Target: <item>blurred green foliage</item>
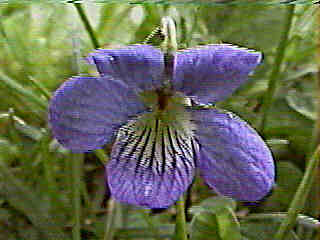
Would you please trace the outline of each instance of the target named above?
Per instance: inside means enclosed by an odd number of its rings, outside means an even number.
[[[0,5],[0,209],[0,239],[71,239],[72,228],[74,224],[73,203],[74,194],[81,194],[81,233],[83,239],[103,239],[106,220],[111,224],[117,239],[164,239],[173,235],[175,213],[173,208],[156,215],[131,207],[117,205],[106,212],[104,197],[104,167],[94,154],[86,154],[82,171],[77,173],[73,165],[77,158],[59,145],[50,135],[47,120],[47,107],[49,94],[70,77],[79,73],[95,75],[97,70],[87,64],[84,57],[94,49],[73,4],[37,3],[14,3]],[[248,211],[260,213],[286,211],[301,180],[304,170],[316,115],[315,90],[317,69],[315,59],[315,6],[301,5],[296,7],[295,16],[286,49],[284,63],[281,69],[279,84],[267,123],[264,137],[272,149],[277,165],[278,181],[272,194],[255,207],[249,205],[232,203],[228,200],[207,198],[213,194],[199,179],[193,186],[191,197],[193,204],[191,214],[194,220],[189,224],[192,239],[235,239],[242,234],[243,239],[262,239],[261,236],[270,236],[279,224],[279,220],[252,221],[244,219]],[[179,47],[183,48],[213,43],[227,42],[264,52],[264,63],[260,66],[247,84],[243,86],[231,97],[218,105],[234,112],[254,126],[258,126],[262,100],[274,62],[275,53],[283,27],[285,7],[252,5],[230,6],[180,5],[156,5],[152,4],[136,5],[111,3],[113,4],[85,4],[85,10],[102,46],[107,48],[142,42],[159,24],[162,16],[169,15],[175,19],[178,27]],[[307,239],[292,233],[288,239]],[[79,174],[81,181],[74,183],[73,174]],[[240,224],[235,215],[242,216]],[[74,184],[81,190],[75,193]]]

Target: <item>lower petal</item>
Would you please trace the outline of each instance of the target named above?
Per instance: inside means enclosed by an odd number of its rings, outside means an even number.
[[[194,141],[192,137],[184,134],[173,127],[167,126],[159,119],[153,119],[147,123],[140,119],[131,121],[119,130],[116,141],[113,147],[110,160],[106,167],[109,187],[112,195],[116,200],[123,202],[148,208],[166,208],[173,204],[188,187],[191,183],[194,175],[195,166],[194,155]]]
[[[193,111],[193,118],[197,126],[196,135],[200,144],[199,165],[201,173],[206,183],[218,193],[234,198],[241,201],[256,201],[262,199],[271,189],[274,182],[275,172],[273,159],[270,151],[260,136],[245,122],[233,114],[221,110],[211,109],[203,109]]]

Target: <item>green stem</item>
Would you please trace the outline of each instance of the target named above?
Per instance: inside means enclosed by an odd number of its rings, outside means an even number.
[[[56,182],[54,174],[54,168],[53,159],[50,153],[49,146],[51,138],[50,137],[47,133],[45,133],[40,141],[41,141],[41,150],[43,161],[44,170],[44,174],[46,179],[46,183],[51,203],[53,206],[53,211],[57,210],[55,208],[58,201],[58,194]]]
[[[316,107],[317,118],[314,122],[314,128],[312,132],[312,139],[310,142],[307,157],[304,159],[309,160],[312,155],[315,149],[320,143],[320,71],[319,73],[320,67],[320,12],[318,7],[317,18],[317,53],[315,61],[318,63],[318,72],[315,84],[315,93],[314,97],[317,102]],[[320,213],[320,168],[319,170],[308,197],[311,200],[307,202],[305,208],[305,213],[313,217],[317,218]],[[318,238],[320,240],[320,234]],[[307,160],[306,163],[307,165]]]
[[[295,195],[293,200],[290,205],[288,212],[287,217],[282,223],[279,228],[278,232],[276,234],[274,239],[278,240],[282,240],[284,239],[286,234],[292,229],[296,221],[298,215],[304,207],[305,201],[310,190],[314,179],[315,177],[320,155],[320,145],[318,145],[318,146],[312,157],[308,163],[308,165],[302,180]]]
[[[167,60],[170,61],[169,59],[173,59],[174,55],[178,48],[177,41],[177,37],[175,24],[173,19],[169,17],[163,17],[161,20],[162,33],[163,33],[165,38],[161,46],[163,51],[167,57]],[[175,240],[187,240],[187,233],[186,218],[185,213],[184,198],[182,195],[178,201],[177,201],[176,205],[177,217],[176,215],[175,236]]]
[[[114,200],[112,198],[109,202],[108,207],[108,213],[106,217],[105,225],[105,229],[104,236],[103,240],[112,240],[114,234],[114,230],[113,226],[115,221],[116,209],[116,204]]]
[[[320,144],[320,9],[318,6],[317,13],[317,50],[316,61],[318,64],[318,72],[316,82],[316,89],[315,98],[317,101],[317,118],[314,124],[313,139],[313,140],[310,145],[309,156],[313,152],[316,147],[316,146]],[[313,183],[312,188],[310,192],[309,197],[310,200],[306,210],[307,213],[312,216],[318,218],[320,214],[320,169],[318,165],[318,170],[317,172],[315,181]],[[320,229],[318,228],[317,236],[316,239],[320,239]],[[309,231],[309,235],[311,234]]]
[[[96,156],[100,161],[104,166],[108,161],[109,157],[107,155],[104,151],[103,149],[98,149],[94,150],[94,152]]]
[[[81,240],[81,181],[82,173],[83,159],[83,155],[79,154],[72,154],[72,182],[73,202],[74,222],[73,228],[72,230],[73,240]]]
[[[268,88],[263,100],[263,104],[261,110],[262,114],[262,118],[260,126],[260,132],[263,134],[265,130],[265,126],[267,121],[267,119],[273,99],[279,78],[280,69],[283,61],[286,45],[287,47],[288,38],[292,23],[294,14],[295,5],[294,4],[287,6],[287,12],[285,22],[285,27],[281,37],[280,42],[277,48],[276,55],[276,57],[271,75],[268,84]]]
[[[178,201],[177,200],[176,207],[177,214],[176,218],[175,235],[175,240],[186,240],[188,239],[187,234],[187,229],[185,212],[184,199],[184,198],[182,195]]]
[[[317,36],[317,59],[318,64],[317,85],[317,104],[318,102],[317,111],[316,132],[316,136],[315,140],[317,144],[320,144],[320,9],[318,6],[317,13],[317,31],[318,29]],[[318,164],[318,167],[316,179],[314,185],[316,197],[315,198],[315,202],[313,205],[314,209],[314,213],[315,211],[318,219],[319,219],[320,211],[320,168]],[[316,235],[316,239],[320,240],[320,228],[318,228],[317,231]]]
[[[188,34],[187,29],[186,18],[183,16],[180,17],[181,27],[181,33],[180,44],[184,44],[185,48],[187,48],[187,38]]]
[[[176,29],[174,21],[171,17],[163,17],[161,20],[162,33],[163,33],[165,38],[162,44],[162,48],[163,52],[169,55],[174,55],[178,48],[177,42],[177,38]]]
[[[88,33],[94,47],[95,48],[99,48],[99,46],[100,46],[96,37],[94,33],[94,31],[83,9],[81,3],[74,3],[75,8],[76,8],[79,15],[83,23],[85,28]]]

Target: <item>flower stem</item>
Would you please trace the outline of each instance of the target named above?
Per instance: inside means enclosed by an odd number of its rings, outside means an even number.
[[[317,168],[319,163],[320,151],[320,145],[318,145],[318,146],[309,162],[306,170],[302,180],[295,195],[293,200],[290,205],[286,219],[283,221],[279,228],[278,232],[276,234],[274,239],[278,240],[282,240],[284,239],[286,234],[292,229],[296,221],[297,217],[299,213],[303,209],[305,201],[311,188],[314,179],[317,172]]]
[[[285,27],[281,37],[280,42],[277,48],[276,54],[276,58],[274,64],[270,77],[268,84],[268,88],[263,100],[262,108],[261,109],[262,115],[262,119],[260,125],[260,133],[263,134],[265,130],[265,127],[270,108],[272,103],[275,92],[279,78],[280,68],[282,64],[286,47],[287,45],[289,34],[291,27],[293,19],[295,6],[294,4],[287,6],[287,12],[285,22]]]
[[[83,155],[81,154],[72,154],[72,184],[73,202],[74,222],[73,228],[72,230],[73,240],[81,240],[81,181],[82,173],[83,159]]]
[[[163,52],[167,54],[172,55],[176,52],[178,48],[177,39],[176,29],[174,21],[171,17],[163,17],[161,21],[162,33],[163,33],[165,38],[162,44],[162,48]]]
[[[172,71],[173,65],[169,63],[171,62],[172,64],[173,57],[178,48],[176,30],[175,24],[173,19],[169,17],[163,17],[161,21],[161,26],[162,34],[163,32],[165,38],[162,44],[162,49],[165,54],[167,60],[167,64],[166,68],[169,68],[165,71],[168,71],[167,74],[171,74],[170,72]],[[175,236],[175,240],[187,240],[187,231],[185,211],[184,201],[184,197],[182,195],[178,201],[177,200],[176,206],[177,216],[176,214]]]
[[[49,196],[49,200],[53,207],[53,211],[57,210],[56,209],[56,205],[58,201],[58,190],[54,174],[53,161],[53,159],[50,153],[49,146],[51,138],[50,137],[48,133],[46,132],[43,136],[40,141],[41,146],[41,150],[43,161],[45,179],[48,191]]]
[[[111,199],[108,204],[108,213],[106,217],[105,226],[104,236],[103,240],[112,240],[113,238],[114,230],[113,226],[114,226],[115,217],[116,213],[116,204],[114,200],[112,199]]]
[[[92,27],[82,7],[81,3],[74,3],[75,8],[76,8],[79,15],[83,23],[85,28],[88,33],[92,43],[94,47],[95,48],[99,48],[100,45],[99,44],[97,39],[95,35]]]
[[[100,161],[103,165],[104,165],[108,162],[109,158],[106,153],[105,153],[103,149],[98,149],[94,150],[94,152],[96,156]]]
[[[177,200],[176,207],[177,214],[176,217],[175,236],[175,240],[187,240],[187,229],[185,212],[184,199],[184,198],[182,195],[178,201]]]

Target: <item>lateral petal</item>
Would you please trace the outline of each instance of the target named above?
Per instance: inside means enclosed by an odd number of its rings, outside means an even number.
[[[96,149],[111,140],[115,130],[119,128],[123,123],[127,121],[129,117],[133,116],[145,110],[137,95],[131,90],[129,86],[122,82],[110,79],[106,76],[101,78],[89,77],[73,77],[58,88],[50,102],[49,111],[49,121],[55,138],[65,147],[75,152],[84,152]]]
[[[218,193],[242,201],[257,201],[264,197],[271,189],[274,183],[275,173],[275,169],[273,159],[270,151],[260,136],[245,122],[238,117],[230,113],[215,109],[193,110],[193,117],[194,121],[197,126],[196,135],[200,144],[199,165],[201,173],[206,183]]]

